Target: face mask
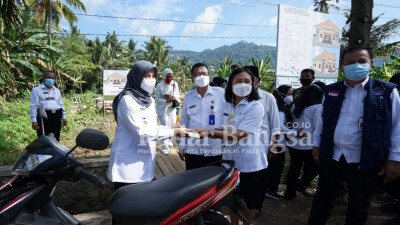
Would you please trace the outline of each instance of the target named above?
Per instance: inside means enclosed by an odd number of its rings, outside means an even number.
[[[304,86],[308,86],[312,83],[312,79],[310,78],[301,78],[300,81],[303,87]]]
[[[362,64],[357,63],[345,66],[344,67],[344,74],[347,79],[354,81],[358,81],[363,79],[367,76],[370,71],[370,64],[367,63],[363,64]]]
[[[206,76],[203,75],[196,77],[194,80],[195,85],[201,88],[207,86],[209,83],[209,78],[210,80],[209,76]]]
[[[170,84],[173,79],[174,78],[166,78],[165,81],[166,84]]]
[[[292,103],[293,101],[293,96],[289,95],[291,96],[287,96],[284,98],[284,102],[288,105]]]
[[[141,87],[143,90],[151,94],[153,91],[154,87],[156,83],[156,79],[144,79],[146,80],[142,80]]]
[[[235,85],[231,88],[233,88],[233,92],[236,96],[243,97],[247,96],[251,93],[252,89],[252,86],[248,84],[242,83],[240,83]]]
[[[52,79],[45,79],[45,82],[44,82],[47,87],[53,87],[54,83],[54,80]]]

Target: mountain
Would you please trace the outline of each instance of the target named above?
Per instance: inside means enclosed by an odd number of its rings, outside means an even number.
[[[246,65],[248,61],[252,56],[258,60],[265,59],[269,52],[271,56],[271,62],[270,66],[275,68],[276,64],[276,47],[272,46],[264,45],[259,45],[251,43],[244,41],[238,41],[240,42],[230,45],[226,45],[219,47],[215,49],[207,49],[200,52],[181,50],[171,50],[170,52],[172,56],[172,61],[176,61],[178,57],[182,58],[184,56],[189,57],[190,65],[200,62],[205,64],[209,66],[219,67],[218,61],[223,61],[225,57],[233,56],[233,63],[238,63],[240,62]]]

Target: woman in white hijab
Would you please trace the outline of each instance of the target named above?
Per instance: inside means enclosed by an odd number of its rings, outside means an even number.
[[[173,71],[168,68],[163,71],[163,79],[156,87],[155,95],[156,105],[156,112],[160,120],[161,125],[167,126],[176,125],[176,109],[177,105],[179,105],[181,101],[179,97],[180,93],[179,92],[179,88],[177,82],[173,78]],[[162,141],[161,153],[168,154],[170,144],[172,147],[172,142],[169,140]]]

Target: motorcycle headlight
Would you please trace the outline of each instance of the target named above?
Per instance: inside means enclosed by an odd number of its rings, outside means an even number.
[[[15,175],[26,175],[33,170],[38,166],[47,160],[53,157],[52,155],[38,154],[29,154],[25,152],[17,162],[13,168],[12,170],[12,174]]]

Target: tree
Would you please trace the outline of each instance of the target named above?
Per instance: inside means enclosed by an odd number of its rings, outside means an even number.
[[[216,74],[219,76],[224,78],[229,77],[229,76],[231,73],[231,68],[230,68],[233,63],[233,59],[232,56],[228,56],[230,57],[225,57],[223,61],[218,61],[219,65],[219,67],[216,71]]]
[[[170,68],[174,73],[174,78],[178,83],[180,86],[181,91],[179,92],[184,93],[190,90],[191,85],[191,75],[190,73],[191,69],[189,65],[189,57],[184,57],[182,58],[178,57],[176,61],[170,64]]]
[[[145,42],[145,43],[144,47],[146,51],[143,50],[139,51],[143,54],[142,59],[152,62],[154,65],[158,67],[161,72],[167,66],[170,64],[170,53],[171,48],[166,40],[159,37],[152,36],[154,37],[151,37],[149,42]]]
[[[258,69],[259,75],[261,79],[260,84],[260,88],[266,90],[270,92],[272,92],[273,89],[275,85],[274,73],[273,72],[270,65],[271,63],[271,56],[268,54],[264,60],[258,60],[253,57],[249,58],[248,65],[256,66]],[[241,63],[238,63],[243,67],[246,66]]]
[[[48,30],[48,35],[50,39],[52,20],[57,28],[61,19],[66,19],[71,27],[74,22],[78,21],[78,18],[74,12],[64,4],[62,0],[26,0],[26,5],[34,7],[36,11],[35,15],[35,19],[36,23],[42,20],[47,22]],[[86,12],[86,8],[84,4],[81,0],[64,0],[67,4],[80,11]],[[43,27],[45,27],[46,23],[43,23]]]
[[[313,10],[316,11],[329,14],[329,11],[331,7],[337,10],[339,10],[339,7],[331,2],[335,2],[337,3],[340,1],[338,0],[314,0],[314,6],[317,7]]]

